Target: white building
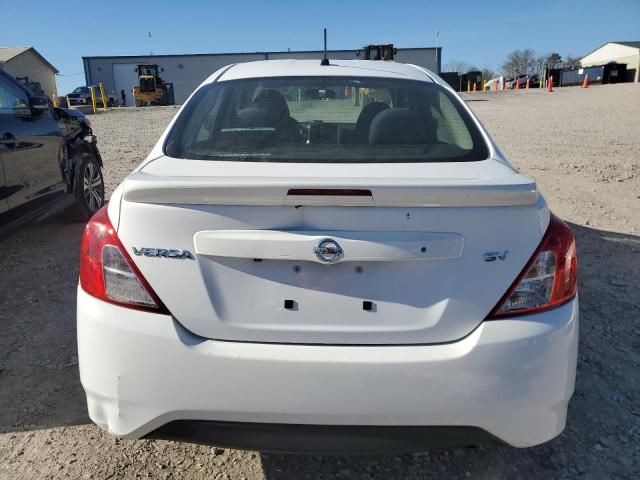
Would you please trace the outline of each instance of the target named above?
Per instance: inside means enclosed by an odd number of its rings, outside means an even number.
[[[132,99],[131,90],[138,82],[137,64],[158,64],[162,80],[173,84],[174,97],[177,104],[183,103],[198,85],[218,69],[229,64],[260,60],[281,59],[322,59],[323,51],[287,51],[280,52],[231,53],[138,56],[109,56],[83,57],[86,85],[96,85],[102,81],[107,92],[114,93],[119,96],[122,89],[127,97],[127,104],[131,105]],[[435,48],[398,48],[394,59],[399,62],[416,64],[439,73],[441,60],[441,47]],[[354,59],[363,57],[362,50],[329,50],[328,55],[329,59]]]
[[[598,48],[581,59],[581,66],[584,67],[604,65],[613,62],[627,65],[627,78],[636,82],[640,82],[640,41],[625,41],[623,42],[609,42]]]
[[[31,46],[24,47],[0,47],[0,69],[5,71],[14,77],[27,78],[29,83],[38,83],[46,95],[53,99],[57,94],[55,76],[59,71]]]

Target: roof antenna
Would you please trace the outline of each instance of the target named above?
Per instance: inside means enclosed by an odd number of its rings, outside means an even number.
[[[328,29],[324,28],[324,55],[322,60],[321,63],[322,66],[326,66],[330,65],[327,56],[327,30]]]

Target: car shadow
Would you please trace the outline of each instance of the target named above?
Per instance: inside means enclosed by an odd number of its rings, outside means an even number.
[[[1,256],[0,261],[0,327],[3,331],[0,340],[0,432],[31,430],[89,422],[83,393],[79,382],[75,320],[75,292],[78,279],[78,256],[83,225],[56,217],[24,227],[0,243]]]
[[[548,443],[526,450],[494,445],[430,451],[422,454],[361,456],[316,456],[263,454],[260,461],[267,479],[314,478],[464,478],[470,475],[476,478],[558,477],[559,468],[569,476],[579,476],[587,472],[593,478],[626,477],[635,456],[633,439],[638,433],[640,384],[635,380],[640,362],[640,332],[637,321],[640,316],[640,237],[571,224],[577,238],[580,274],[580,342],[576,391],[569,408],[568,422],[564,433]],[[54,220],[26,228],[0,243],[0,306],[0,406],[0,432],[21,431],[90,423],[78,374],[75,314],[79,246],[83,225]],[[618,472],[602,471],[603,464],[618,465]],[[611,462],[599,461],[605,454],[613,457]]]

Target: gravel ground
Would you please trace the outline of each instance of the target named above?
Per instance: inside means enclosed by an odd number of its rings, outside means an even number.
[[[580,260],[581,331],[577,389],[570,406],[567,429],[561,436],[542,446],[523,450],[497,446],[432,451],[421,455],[345,457],[314,457],[260,454],[161,441],[125,441],[111,437],[90,423],[78,377],[75,332],[75,294],[81,226],[58,218],[25,229],[0,244],[0,327],[0,478],[191,478],[232,479],[339,478],[388,479],[477,478],[481,479],[576,478],[586,479],[635,478],[640,470],[640,194],[640,85],[623,85],[557,89],[552,95],[538,90],[471,94],[466,97],[510,160],[525,173],[535,177],[553,210],[571,223],[577,236]],[[105,162],[105,175],[110,192],[144,157],[176,110],[172,107],[140,109],[122,109],[91,117]]]

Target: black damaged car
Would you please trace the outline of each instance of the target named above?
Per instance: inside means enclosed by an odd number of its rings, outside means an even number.
[[[75,220],[84,222],[103,206],[105,198],[101,159],[89,121],[82,113],[72,110],[55,108],[47,98],[36,95],[8,74],[0,70],[0,235],[5,234],[20,224],[64,210]]]

